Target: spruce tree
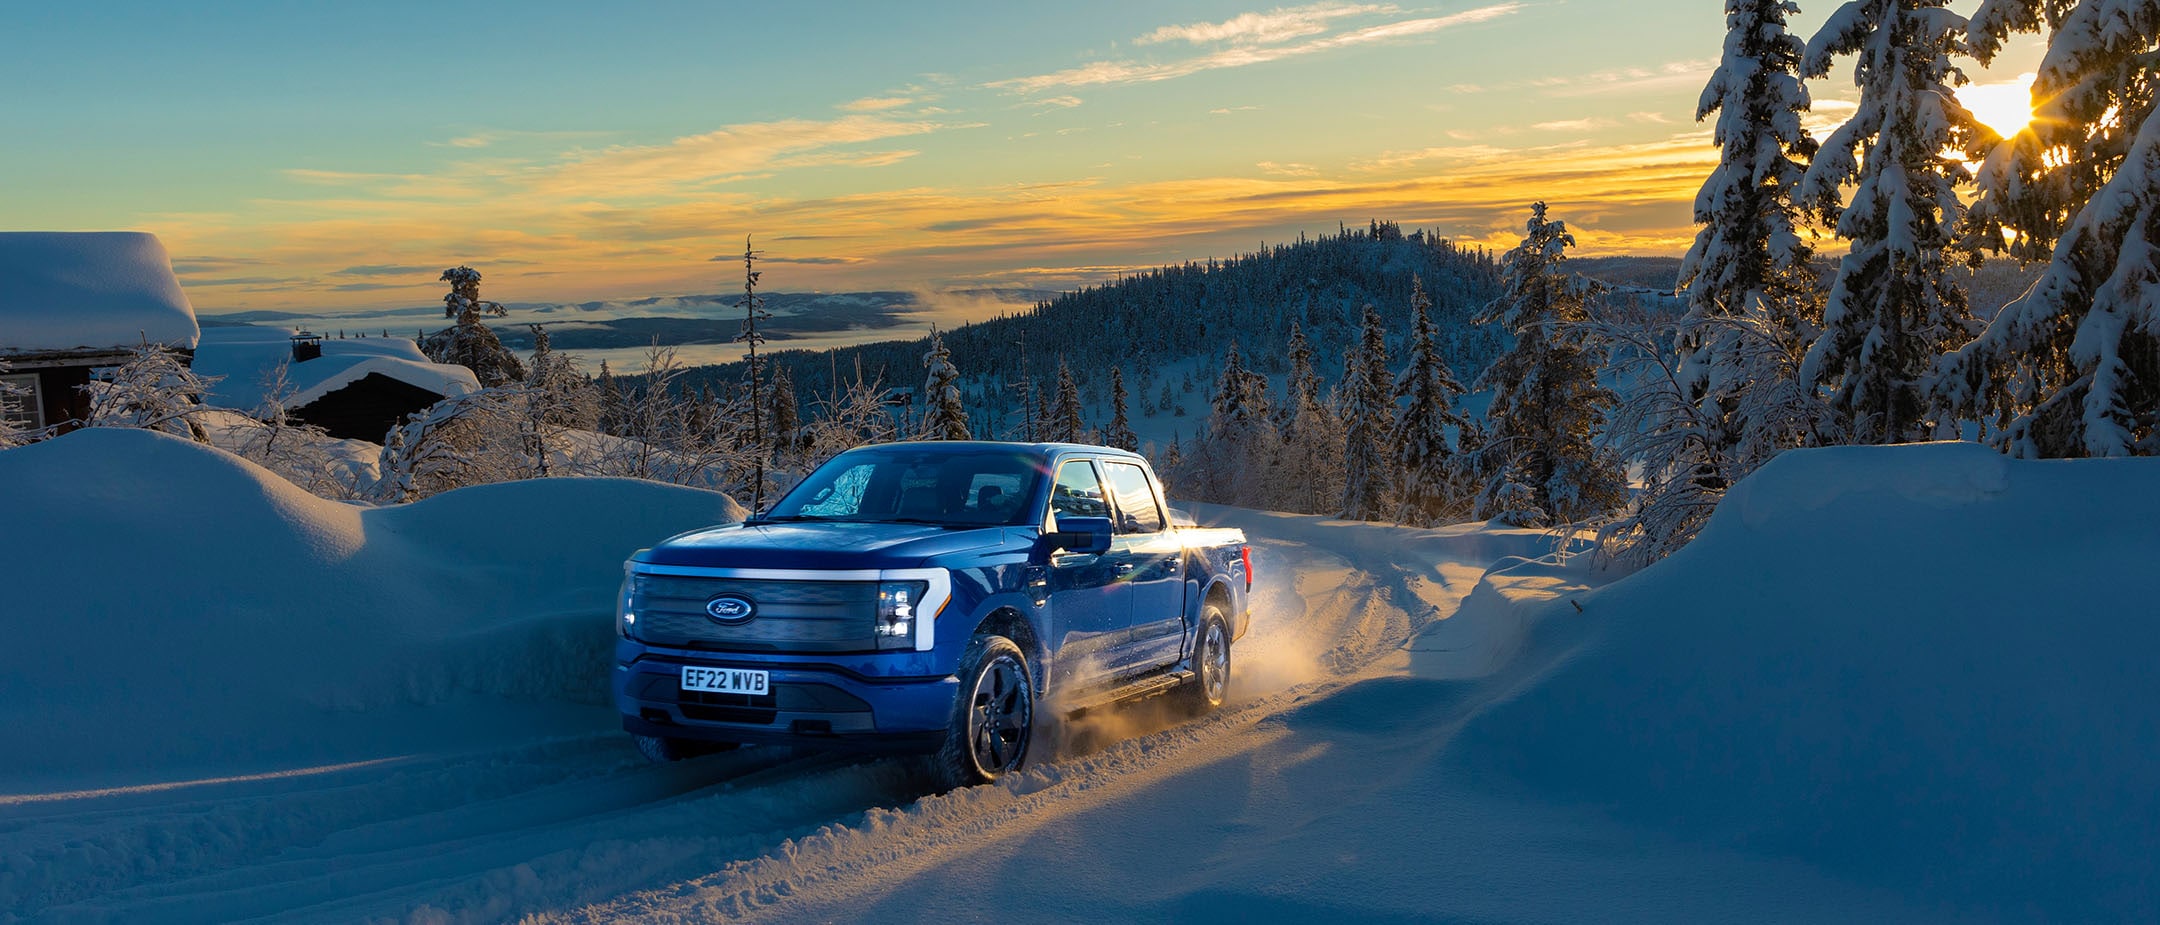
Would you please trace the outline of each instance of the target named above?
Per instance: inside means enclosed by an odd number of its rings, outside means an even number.
[[[1082,406],[1077,386],[1065,361],[1060,357],[1058,369],[1056,398],[1048,416],[1046,442],[1075,443],[1087,443],[1089,435],[1083,419]]]
[[[1106,445],[1130,451],[1138,451],[1138,439],[1130,427],[1128,412],[1128,397],[1121,366],[1112,366],[1112,419],[1103,436]]]
[[[771,385],[771,397],[766,418],[768,422],[767,428],[772,435],[772,444],[777,451],[790,452],[795,446],[802,425],[799,402],[788,367],[776,364]]]
[[[1397,478],[1398,522],[1427,527],[1442,522],[1456,510],[1456,465],[1448,431],[1461,428],[1464,420],[1454,406],[1463,389],[1437,351],[1429,300],[1420,280],[1413,276],[1413,334],[1408,364],[1395,384],[1393,396],[1400,407],[1389,439],[1394,448]]]
[[[1367,304],[1358,343],[1345,355],[1345,369],[1340,392],[1341,418],[1345,434],[1345,455],[1342,518],[1349,520],[1380,520],[1392,515],[1393,482],[1388,464],[1395,454],[1389,441],[1395,417],[1383,320],[1377,311]]]
[[[931,335],[931,349],[924,355],[923,364],[928,371],[923,392],[927,404],[919,435],[922,440],[965,440],[973,439],[958,383],[960,375],[940,334],[933,328]]]
[[[508,310],[499,303],[482,300],[479,296],[480,272],[463,265],[442,271],[439,281],[451,283],[451,291],[444,296],[446,318],[454,319],[453,327],[420,338],[420,348],[433,362],[463,366],[472,371],[482,388],[495,388],[520,382],[526,378],[526,372],[519,360],[481,320],[482,316],[503,317]]]
[[[1986,0],[1972,18],[1970,45],[1982,63],[1992,60],[2011,33],[2050,30],[2049,44],[2034,81],[2035,118],[2027,128],[1992,149],[1979,172],[1980,195],[1969,214],[1978,238],[2023,260],[2047,262],[2042,275],[2028,291],[2002,309],[1979,338],[1938,363],[1933,390],[1954,412],[1993,423],[1995,442],[2016,455],[2028,457],[2116,456],[2160,453],[2160,225],[2160,66],[2160,0]]]
[[[1830,388],[1832,406],[1856,443],[1894,443],[1930,438],[1937,430],[1924,400],[1922,382],[1935,358],[1979,332],[1961,285],[1950,276],[1952,250],[1962,208],[1957,187],[1970,178],[1963,166],[1942,152],[1972,149],[1992,134],[1958,103],[1953,90],[1967,81],[1948,55],[1961,48],[1960,21],[1943,8],[1946,0],[1851,0],[1810,40],[1803,66],[1807,77],[1823,77],[1839,57],[1851,55],[1861,96],[1855,114],[1826,140],[1802,180],[1801,196],[1837,217],[1837,234],[1851,242],[1827,299],[1822,332],[1807,352],[1801,373],[1806,382]],[[1838,210],[1841,186],[1854,186],[1851,201]]]
[[[1777,355],[1802,353],[1821,334],[1821,299],[1810,248],[1800,235],[1801,210],[1794,197],[1817,145],[1801,124],[1811,100],[1799,74],[1805,51],[1802,41],[1786,31],[1786,17],[1798,9],[1790,0],[1727,0],[1724,57],[1703,92],[1696,120],[1717,114],[1713,135],[1721,160],[1698,194],[1694,215],[1701,228],[1681,265],[1679,286],[1688,308],[1677,332],[1683,358],[1681,385],[1703,427],[1691,445],[1701,457],[1682,463],[1713,492],[1780,450],[1806,442],[1812,429],[1807,421],[1769,412],[1778,397],[1789,393],[1793,372]],[[1651,414],[1652,426],[1693,426],[1668,415]],[[1765,334],[1773,343],[1756,343]]]
[[[1288,436],[1294,429],[1294,420],[1301,405],[1307,401],[1320,402],[1320,380],[1313,362],[1313,350],[1300,325],[1293,320],[1286,346],[1290,367],[1286,399],[1282,408],[1278,410],[1278,422]]]
[[[1488,409],[1478,516],[1524,526],[1548,526],[1590,520],[1620,507],[1626,489],[1619,462],[1592,441],[1616,399],[1596,381],[1594,360],[1567,330],[1588,320],[1587,302],[1594,286],[1564,271],[1565,250],[1575,245],[1563,222],[1547,220],[1545,202],[1534,203],[1523,242],[1503,257],[1503,295],[1488,306],[1479,323],[1498,323],[1513,335],[1516,343],[1484,372],[1477,385],[1494,393]]]

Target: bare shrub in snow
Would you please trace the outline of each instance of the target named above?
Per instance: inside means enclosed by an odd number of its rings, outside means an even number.
[[[16,422],[19,417],[28,417],[23,412],[24,405],[30,400],[30,389],[0,380],[0,449],[15,447],[28,442],[33,436]],[[5,360],[0,358],[0,374],[5,374],[12,366]]]
[[[262,384],[263,402],[235,427],[229,427],[214,440],[223,448],[280,475],[313,495],[336,500],[355,499],[372,492],[372,483],[363,483],[360,475],[330,448],[339,443],[321,428],[292,418],[289,403],[296,390],[289,379],[289,363],[281,362],[264,373]]]
[[[131,358],[115,370],[109,381],[94,381],[84,387],[90,396],[90,409],[84,425],[92,427],[126,427],[159,431],[203,443],[208,443],[201,417],[207,410],[200,400],[216,380],[197,377],[175,351],[161,344],[144,342],[131,350]]]

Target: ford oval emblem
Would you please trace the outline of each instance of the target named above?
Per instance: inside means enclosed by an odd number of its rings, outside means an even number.
[[[728,624],[739,624],[747,621],[755,615],[755,605],[753,601],[743,596],[732,594],[722,594],[709,600],[705,608],[708,615],[717,622]]]

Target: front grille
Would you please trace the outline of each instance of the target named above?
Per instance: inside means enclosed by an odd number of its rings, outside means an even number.
[[[775,694],[756,695],[719,693],[696,691],[678,691],[678,706],[685,718],[699,721],[770,724],[777,712],[777,703]]]
[[[808,581],[640,575],[631,603],[637,615],[636,638],[655,644],[723,651],[793,652],[812,653],[875,651],[876,582]],[[739,625],[715,623],[706,613],[706,603],[722,593],[742,596],[755,602],[755,617]]]

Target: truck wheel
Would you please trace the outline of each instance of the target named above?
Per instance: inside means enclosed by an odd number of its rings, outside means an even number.
[[[973,638],[961,661],[959,692],[945,742],[933,760],[933,769],[942,787],[950,789],[992,781],[1019,767],[1026,756],[1031,740],[1034,694],[1028,665],[1018,647],[1004,636],[984,635]]]
[[[1230,672],[1230,641],[1226,618],[1218,605],[1211,603],[1204,608],[1202,623],[1196,635],[1195,649],[1190,666],[1194,673],[1193,680],[1178,691],[1186,709],[1196,715],[1204,714],[1221,706],[1225,699]]]
[[[656,763],[664,763],[728,751],[738,747],[737,743],[721,742],[643,735],[633,735],[634,740],[639,751],[649,760]]]

